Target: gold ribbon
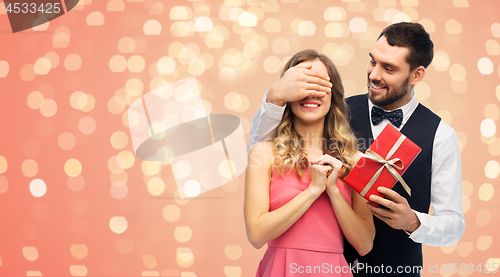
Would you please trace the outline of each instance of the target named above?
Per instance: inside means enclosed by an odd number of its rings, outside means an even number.
[[[401,176],[395,169],[402,170],[404,167],[403,161],[398,158],[396,158],[389,160],[401,145],[406,138],[404,135],[401,135],[397,141],[393,146],[387,155],[385,159],[375,152],[369,149],[363,154],[361,156],[382,164],[380,168],[375,174],[361,192],[360,195],[364,197],[371,188],[375,182],[379,177],[384,168],[386,168],[392,176],[400,182],[408,194],[411,196],[411,189],[406,183]],[[397,162],[401,162],[401,166],[396,165]]]

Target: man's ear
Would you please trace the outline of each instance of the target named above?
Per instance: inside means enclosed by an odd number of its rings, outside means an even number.
[[[413,70],[413,71],[411,74],[410,85],[415,85],[417,84],[424,78],[425,74],[425,70],[424,66],[420,66]]]

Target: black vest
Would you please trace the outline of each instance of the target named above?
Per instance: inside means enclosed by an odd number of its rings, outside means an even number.
[[[419,104],[400,132],[406,136],[422,149],[420,153],[402,176],[411,189],[412,197],[408,195],[399,182],[392,189],[407,199],[411,208],[422,213],[428,213],[430,205],[431,186],[432,153],[435,134],[441,119],[427,108]],[[344,253],[348,262],[353,262],[357,257],[359,262],[373,267],[383,265],[384,267],[391,266],[394,274],[399,266],[422,266],[423,261],[421,244],[413,242],[405,231],[393,229],[384,222],[373,216],[376,232],[372,251],[361,258],[350,244],[346,240]],[[367,94],[347,98],[346,102],[351,110],[351,126],[357,137],[360,151],[365,151],[373,141],[373,137],[370,123]],[[377,276],[377,274],[370,275],[368,276]]]

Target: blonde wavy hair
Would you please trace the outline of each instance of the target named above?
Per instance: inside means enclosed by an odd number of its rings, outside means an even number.
[[[354,156],[357,152],[357,140],[349,124],[350,110],[344,100],[344,90],[339,73],[331,60],[327,57],[311,49],[307,49],[299,52],[293,56],[289,60],[282,70],[281,77],[290,68],[301,63],[306,61],[319,60],[326,66],[332,85],[331,94],[332,92],[330,111],[325,115],[323,134],[323,153],[328,154],[338,159],[343,162],[343,166],[338,176],[342,179],[349,173],[355,163]],[[282,177],[286,168],[290,170],[295,169],[300,178],[303,174],[308,162],[307,155],[304,151],[304,138],[294,129],[294,116],[289,104],[285,109],[284,114],[277,128],[273,139],[274,147],[273,152],[275,157],[274,166],[278,166],[277,171]]]

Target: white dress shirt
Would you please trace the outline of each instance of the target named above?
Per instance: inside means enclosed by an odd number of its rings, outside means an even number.
[[[421,223],[420,227],[408,236],[415,242],[433,246],[444,246],[453,244],[459,241],[465,229],[465,222],[463,214],[462,201],[461,163],[458,142],[453,128],[441,120],[436,131],[433,146],[432,168],[431,175],[431,203],[433,210],[432,216],[426,213],[415,212]],[[280,107],[266,101],[268,94],[267,90],[261,105],[252,119],[250,136],[248,148],[258,142],[272,139],[275,129],[280,121],[286,106]],[[403,120],[401,126],[395,129],[401,130],[419,104],[414,95],[410,102],[401,108],[403,112]],[[372,124],[370,120],[374,140],[387,124],[391,124],[386,118],[376,126]],[[369,111],[373,107],[373,103],[369,100]]]

